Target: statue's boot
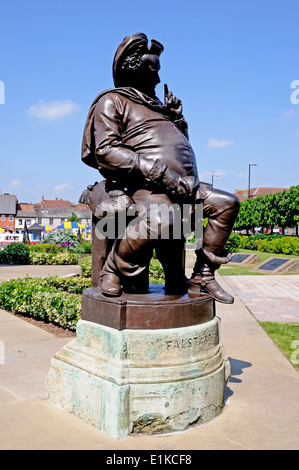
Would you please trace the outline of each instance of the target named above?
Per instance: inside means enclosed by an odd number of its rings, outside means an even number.
[[[197,261],[195,265],[193,273],[189,281],[189,294],[198,294],[202,292],[205,292],[209,294],[217,301],[223,303],[231,304],[234,302],[234,298],[223,289],[220,285],[215,278],[215,272],[220,266],[220,264],[226,263],[231,258],[228,256],[222,258],[218,256],[217,257],[210,253],[208,254],[211,259],[208,258],[204,250],[198,250],[200,251],[197,255]],[[215,258],[215,261],[223,261],[220,263],[216,263],[210,260]]]
[[[149,247],[146,247],[145,240],[124,238],[116,240],[100,273],[100,285],[103,295],[112,296],[116,297],[121,295],[125,286],[129,281],[131,279],[140,279],[139,275],[143,273],[147,269],[152,253]],[[145,290],[145,282],[143,282],[142,289]]]
[[[121,295],[122,291],[121,281],[120,277],[117,273],[117,271],[112,254],[112,252],[110,252],[104,265],[100,273],[100,286],[103,294],[107,296],[116,297]]]
[[[210,294],[216,301],[230,304],[234,302],[234,298],[221,287],[215,278],[215,272],[221,265],[230,261],[231,256],[224,248],[231,233],[240,208],[240,202],[236,196],[220,190],[217,190],[206,184],[202,184],[199,191],[199,199],[203,199],[203,217],[208,219],[208,223],[203,232],[203,247],[196,251],[197,258],[191,279],[189,281],[189,294],[204,291]]]

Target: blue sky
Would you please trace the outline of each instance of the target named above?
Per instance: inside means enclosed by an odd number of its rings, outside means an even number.
[[[299,5],[297,0],[253,0],[245,2],[238,0],[179,0],[123,1],[80,0],[40,1],[2,0],[0,4],[0,80],[5,86],[5,103],[0,105],[0,151],[1,159],[0,192],[15,192],[20,202],[39,202],[43,194],[47,200],[59,197],[76,202],[87,185],[101,179],[97,172],[82,163],[80,153],[83,128],[90,104],[99,92],[113,86],[112,75],[112,61],[116,48],[126,35],[140,32],[163,43],[165,48],[161,58],[161,83],[157,88],[157,95],[163,100],[163,83],[167,83],[170,90],[183,101],[185,119],[189,122],[190,140],[197,157],[198,168],[201,179],[211,183],[211,174],[218,174],[213,185],[230,192],[248,187],[248,163],[259,163],[251,171],[251,186],[288,187],[299,183],[299,104],[291,101],[292,81],[299,80],[298,57],[298,21]]]

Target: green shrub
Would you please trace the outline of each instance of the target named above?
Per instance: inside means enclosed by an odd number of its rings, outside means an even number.
[[[7,246],[0,253],[0,263],[3,264],[30,264],[29,251],[29,250],[28,246],[22,243],[12,243]]]
[[[241,239],[240,235],[234,232],[232,232],[226,244],[226,249],[231,253],[238,252],[240,246],[241,240]]]
[[[53,276],[45,278],[47,285],[59,290],[64,291],[71,293],[81,294],[87,288],[91,287],[91,278],[86,278],[79,276],[65,277],[67,276]]]
[[[18,314],[27,315],[46,322],[50,322],[71,330],[75,330],[78,319],[79,320],[81,312],[81,296],[74,294],[63,292],[48,284],[46,279],[40,278],[27,278],[7,281],[0,284],[0,307],[6,310]]]
[[[37,244],[31,245],[29,247],[30,252],[41,253],[50,253],[54,254],[64,252],[65,250],[65,248],[59,244],[49,243],[41,243]]]
[[[83,251],[80,245],[80,240],[72,231],[68,230],[58,230],[60,231],[53,232],[48,235],[47,234],[44,238],[43,243],[58,244],[59,244],[65,247],[69,252],[73,252],[79,254],[83,252]]]
[[[149,270],[149,283],[152,284],[164,284],[165,280],[165,276],[164,271],[160,263],[150,263]]]
[[[292,255],[299,255],[299,239],[294,237],[284,236],[277,236],[279,237],[274,237],[261,240],[258,243],[258,250],[264,252],[279,254]]]
[[[42,253],[44,252],[39,253],[31,252],[30,255],[30,263],[34,265],[74,265],[78,264],[78,254],[74,253],[64,252],[55,254],[49,253]]]
[[[85,278],[87,278],[91,277],[92,270],[92,266],[91,261],[80,264],[82,265],[81,266],[81,276]]]
[[[81,247],[81,248],[84,254],[91,254],[92,252],[92,244],[91,242],[83,241],[82,240]]]

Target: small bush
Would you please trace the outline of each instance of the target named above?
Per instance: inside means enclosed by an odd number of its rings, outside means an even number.
[[[81,276],[85,278],[87,278],[91,277],[92,270],[92,266],[91,262],[84,262],[86,263],[82,263],[81,268]]]
[[[69,230],[62,230],[51,233],[44,238],[43,242],[49,244],[47,243],[54,244],[59,244],[64,248],[71,252],[73,252],[79,254],[83,252],[83,251],[80,245],[80,239],[73,233]]]
[[[149,283],[152,284],[164,284],[165,280],[165,276],[163,268],[160,264],[154,263],[156,264],[150,263],[149,270]]]
[[[91,242],[83,241],[81,244],[81,248],[84,254],[91,254],[92,252],[92,244]]]
[[[5,247],[5,249],[0,252],[0,263],[3,264],[30,264],[29,251],[29,250],[28,246],[22,243],[12,243]]]
[[[60,244],[44,243],[38,243],[40,244],[30,245],[29,248],[30,252],[39,253],[50,253],[55,254],[60,253],[65,251],[65,250]]]
[[[241,239],[240,235],[234,232],[232,232],[226,244],[226,249],[231,253],[238,252],[240,246],[241,240]]]

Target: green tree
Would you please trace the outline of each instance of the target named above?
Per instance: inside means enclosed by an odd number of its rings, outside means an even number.
[[[79,222],[80,220],[78,216],[73,212],[72,213],[70,217],[69,216],[67,220],[70,222]]]
[[[251,201],[250,209],[252,213],[251,215],[253,234],[254,232],[254,228],[257,227],[263,227],[264,207],[264,203],[263,198],[264,197],[260,196],[259,197],[252,199]]]
[[[292,186],[288,191],[288,208],[290,215],[289,214],[290,220],[290,226],[295,226],[296,228],[296,235],[298,236],[299,213],[299,185],[295,186]]]
[[[275,194],[270,193],[263,195],[264,211],[262,223],[263,221],[262,226],[269,227],[270,227],[272,231],[275,226],[279,225],[278,220],[279,220],[278,216],[278,212],[276,206],[276,201]]]
[[[247,199],[241,203],[238,218],[235,224],[235,229],[240,230],[246,229],[248,233],[248,231],[253,225],[253,221],[252,212],[251,208],[253,203],[253,199]]]

